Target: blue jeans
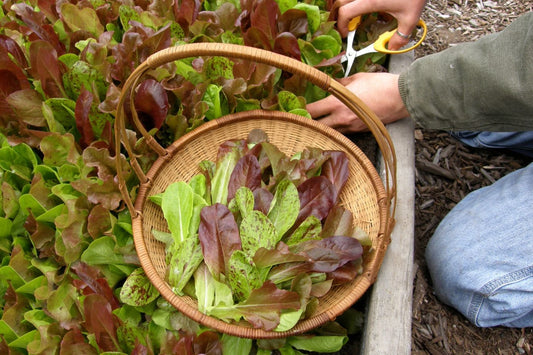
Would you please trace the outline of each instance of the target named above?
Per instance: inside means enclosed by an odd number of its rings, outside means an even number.
[[[450,134],[468,146],[480,148],[491,148],[504,149],[530,157],[533,157],[533,131],[517,132],[497,132],[475,131],[460,131],[458,132],[452,132]]]
[[[477,326],[484,327],[498,326],[519,327],[533,327],[533,164],[511,173],[491,185],[470,193],[452,209],[439,225],[427,246],[426,259],[436,293],[440,300],[458,310]]]

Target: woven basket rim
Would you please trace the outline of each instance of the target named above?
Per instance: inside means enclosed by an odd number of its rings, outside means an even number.
[[[373,165],[358,147],[344,135],[320,122],[285,112],[274,111],[254,110],[230,115],[205,123],[199,127],[183,136],[166,148],[167,154],[161,157],[152,165],[147,174],[148,181],[140,185],[137,197],[134,204],[137,215],[132,218],[133,237],[138,256],[146,275],[165,299],[181,312],[198,323],[226,334],[247,338],[280,338],[303,333],[309,331],[334,319],[356,302],[375,280],[384,254],[388,244],[386,234],[388,221],[386,217],[389,206],[387,202],[387,195],[382,181]],[[248,120],[267,116],[272,120],[281,120],[305,127],[311,131],[325,136],[344,147],[346,152],[357,160],[369,165],[369,176],[379,200],[380,226],[375,251],[367,256],[370,266],[353,282],[357,287],[347,299],[339,300],[339,305],[301,321],[292,329],[284,332],[268,331],[230,323],[205,315],[196,308],[184,302],[182,298],[173,292],[166,281],[160,277],[147,250],[143,230],[143,216],[142,212],[147,199],[146,193],[151,187],[151,183],[167,162],[172,159],[179,150],[193,140],[197,139],[205,132],[216,130]],[[226,137],[231,139],[236,137]]]

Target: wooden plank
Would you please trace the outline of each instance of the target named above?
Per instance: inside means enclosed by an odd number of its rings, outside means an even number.
[[[376,281],[370,290],[361,355],[411,355],[411,347],[412,286],[413,282],[414,228],[414,204],[415,172],[414,123],[409,117],[387,126],[395,148],[397,159],[397,195],[396,224],[391,235],[391,243],[388,248]],[[389,72],[400,73],[414,60],[413,52],[404,54],[392,56],[389,67]]]

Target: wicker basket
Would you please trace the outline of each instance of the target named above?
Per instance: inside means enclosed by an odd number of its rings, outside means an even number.
[[[122,166],[117,163],[117,174],[122,195],[131,213],[134,242],[141,264],[147,276],[163,297],[182,313],[201,324],[223,333],[246,338],[279,338],[306,332],[335,319],[360,298],[374,281],[389,243],[393,221],[395,201],[395,158],[393,146],[387,131],[379,120],[355,95],[325,74],[296,60],[270,52],[245,46],[211,43],[198,43],[169,48],[152,55],[133,72],[125,84],[120,99],[115,125],[116,151],[120,152],[121,140],[129,156],[131,165],[141,181],[134,204],[125,186]],[[205,159],[215,159],[218,146],[227,139],[244,138],[253,128],[261,128],[267,133],[270,141],[287,154],[300,151],[309,146],[325,149],[345,151],[349,157],[350,177],[340,196],[342,204],[354,213],[354,223],[368,232],[372,240],[372,250],[364,256],[363,273],[348,284],[335,287],[326,295],[320,299],[319,306],[311,316],[302,320],[291,330],[283,332],[268,331],[252,328],[247,322],[231,324],[204,314],[198,311],[196,300],[186,296],[182,297],[175,294],[165,280],[166,263],[164,245],[151,236],[150,229],[166,230],[167,226],[161,210],[147,198],[164,190],[169,184],[176,181],[186,181],[199,172],[198,163]],[[182,137],[166,148],[161,147],[140,124],[129,92],[134,89],[145,72],[158,66],[179,59],[199,56],[221,56],[244,59],[270,65],[301,76],[337,97],[364,121],[376,139],[383,157],[384,182],[379,176],[374,166],[356,145],[340,133],[318,122],[286,112],[254,110],[226,116],[206,123]],[[136,128],[159,157],[146,174],[141,170],[134,153],[125,138],[124,105],[128,97]]]

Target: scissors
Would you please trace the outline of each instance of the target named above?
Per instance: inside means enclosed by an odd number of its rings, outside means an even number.
[[[407,52],[419,46],[425,38],[427,33],[427,27],[425,23],[421,18],[416,25],[423,28],[423,32],[421,38],[410,47],[397,50],[390,50],[386,47],[388,43],[397,30],[398,29],[389,31],[382,33],[375,42],[364,48],[356,51],[353,47],[356,31],[361,22],[361,16],[357,16],[351,20],[348,27],[349,31],[347,38],[347,45],[346,54],[342,57],[341,62],[347,61],[347,64],[345,72],[345,78],[349,75],[353,64],[356,58],[365,54],[379,52],[389,54],[398,54]]]

